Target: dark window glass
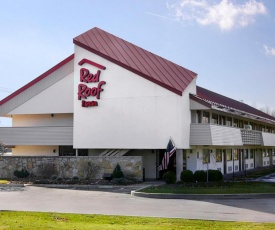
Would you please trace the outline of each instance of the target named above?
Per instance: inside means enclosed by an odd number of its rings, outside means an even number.
[[[74,148],[73,150],[73,146],[59,146],[59,156],[75,156],[76,154],[76,152]]]

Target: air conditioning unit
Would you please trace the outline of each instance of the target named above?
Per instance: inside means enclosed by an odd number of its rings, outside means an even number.
[[[250,125],[244,125],[244,129],[252,130],[252,126]]]

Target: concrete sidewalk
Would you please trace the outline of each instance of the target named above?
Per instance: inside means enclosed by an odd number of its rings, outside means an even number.
[[[271,182],[275,183],[275,173],[273,173],[268,175],[267,175],[259,178],[254,181]]]

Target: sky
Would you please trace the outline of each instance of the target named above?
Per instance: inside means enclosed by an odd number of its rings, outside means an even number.
[[[197,85],[223,95],[243,102],[257,108],[267,108],[275,111],[275,0],[144,0],[29,0],[0,0],[0,100],[42,74],[74,52],[73,38],[94,27],[98,27],[125,40],[178,64],[197,73]],[[0,126],[11,126],[10,119],[0,118]]]

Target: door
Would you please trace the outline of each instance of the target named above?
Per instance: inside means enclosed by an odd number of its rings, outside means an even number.
[[[227,172],[227,164],[226,151],[225,149],[222,150],[223,154],[223,163],[224,165],[223,169],[225,170],[223,170],[225,175]]]

